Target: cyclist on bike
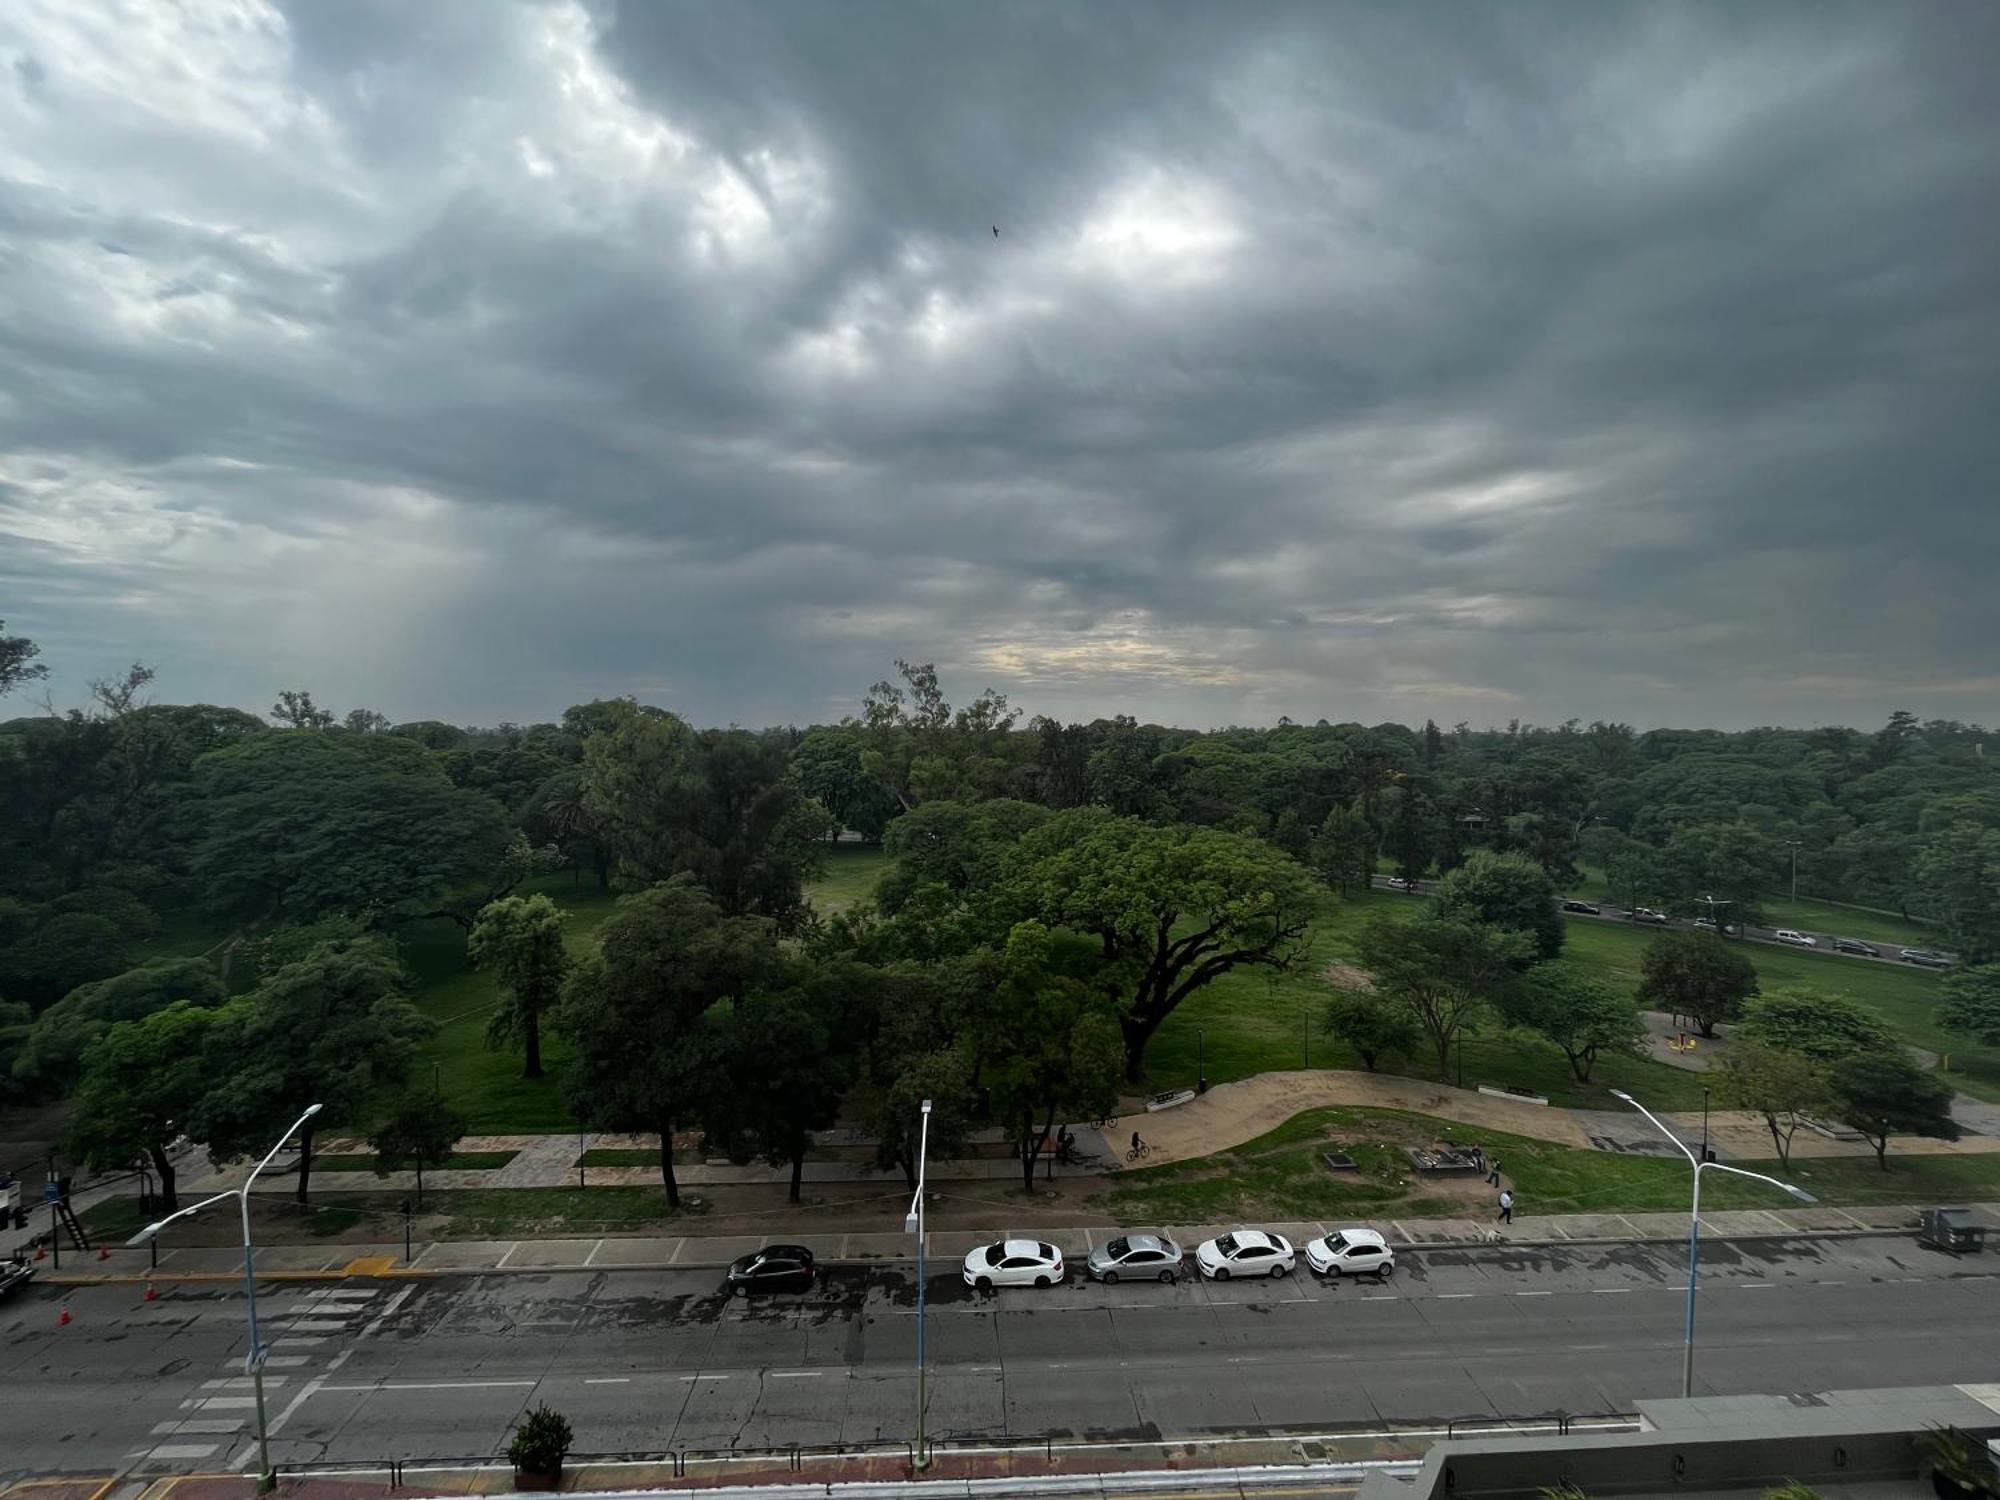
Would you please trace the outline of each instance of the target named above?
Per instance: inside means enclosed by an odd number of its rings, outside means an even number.
[[[1131,1150],[1134,1155],[1140,1154],[1143,1149],[1143,1143],[1139,1132],[1135,1130],[1132,1135],[1131,1142]]]

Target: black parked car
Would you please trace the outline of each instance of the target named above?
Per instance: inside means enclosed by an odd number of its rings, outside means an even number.
[[[1836,937],[1831,942],[1832,949],[1837,953],[1876,958],[1881,957],[1881,951],[1878,947],[1859,940]]]
[[[810,1289],[815,1277],[814,1257],[810,1249],[795,1245],[771,1245],[736,1260],[729,1266],[725,1279],[725,1289],[731,1296],[748,1296],[754,1293],[804,1291]]]
[[[1580,900],[1569,899],[1561,902],[1561,910],[1565,912],[1591,915],[1595,916],[1601,914],[1600,908],[1596,905]]]

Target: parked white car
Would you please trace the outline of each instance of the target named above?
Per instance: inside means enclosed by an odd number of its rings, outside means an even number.
[[[1774,937],[1777,941],[1799,946],[1817,947],[1818,943],[1816,938],[1793,929],[1782,929],[1775,929]]]
[[[1296,1263],[1296,1253],[1291,1243],[1280,1234],[1244,1227],[1205,1242],[1196,1251],[1196,1263],[1203,1275],[1212,1280],[1227,1280],[1234,1276],[1266,1276],[1277,1278],[1290,1274]]]
[[[1028,1239],[1009,1239],[976,1248],[964,1260],[963,1279],[969,1285],[981,1290],[1010,1285],[1029,1285],[1043,1287],[1061,1283],[1067,1276],[1061,1251],[1049,1243]]]
[[[1393,1272],[1395,1259],[1393,1251],[1379,1232],[1365,1228],[1349,1228],[1333,1231],[1306,1244],[1306,1256],[1310,1270],[1316,1275],[1369,1274],[1388,1274]]]

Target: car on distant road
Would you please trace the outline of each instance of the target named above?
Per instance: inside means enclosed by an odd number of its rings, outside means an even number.
[[[1561,911],[1569,913],[1585,914],[1595,916],[1601,914],[1600,906],[1580,900],[1568,899],[1561,902]]]
[[[1066,1269],[1060,1250],[1048,1243],[1029,1239],[1007,1239],[977,1248],[965,1256],[963,1278],[967,1284],[981,1290],[1010,1285],[1028,1285],[1044,1287],[1060,1283],[1066,1279]]]
[[[1904,961],[1921,967],[1934,968],[1951,968],[1952,960],[1946,956],[1930,950],[1918,948],[1903,948],[1898,955]]]
[[[1797,946],[1818,947],[1818,940],[1814,937],[1794,929],[1780,928],[1774,931],[1773,936],[1776,941]]]
[[[1219,1281],[1244,1276],[1265,1276],[1280,1278],[1289,1274],[1296,1265],[1296,1253],[1291,1243],[1283,1236],[1270,1231],[1242,1228],[1204,1242],[1196,1251],[1196,1264],[1204,1276]]]
[[[1714,919],[1704,917],[1693,920],[1691,925],[1698,930],[1732,936],[1740,935],[1741,929],[1739,925],[1734,923],[1724,923],[1719,926]]]
[[[732,1296],[747,1296],[760,1293],[810,1290],[817,1273],[811,1249],[796,1245],[769,1245],[752,1254],[741,1257],[731,1263],[725,1275],[725,1290]]]
[[[1183,1255],[1181,1247],[1172,1239],[1152,1234],[1128,1234],[1114,1239],[1092,1250],[1086,1260],[1086,1270],[1090,1277],[1110,1285],[1127,1278],[1154,1279],[1168,1284],[1178,1279]]]
[[[1874,945],[1857,939],[1834,937],[1831,941],[1832,950],[1837,953],[1875,958],[1881,957],[1881,950]]]
[[[1315,1275],[1370,1274],[1385,1275],[1394,1272],[1394,1253],[1379,1232],[1365,1228],[1348,1228],[1333,1231],[1308,1243],[1305,1252],[1309,1268]]]
[[[1670,921],[1666,913],[1644,907],[1634,907],[1630,913],[1630,919],[1635,922],[1656,925],[1665,925]]]

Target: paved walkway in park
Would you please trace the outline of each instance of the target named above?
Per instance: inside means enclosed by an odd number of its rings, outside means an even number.
[[[1125,1169],[1131,1134],[1137,1130],[1149,1147],[1144,1166],[1211,1156],[1261,1136],[1307,1110],[1336,1106],[1399,1109],[1451,1122],[1441,1133],[1477,1145],[1483,1132],[1503,1132],[1569,1146],[1624,1154],[1674,1155],[1673,1147],[1634,1111],[1569,1109],[1399,1076],[1340,1070],[1270,1072],[1223,1084],[1172,1108],[1123,1116],[1101,1129],[1076,1124],[1082,1161],[1052,1168],[1046,1157],[1036,1170],[1058,1177],[1098,1176]],[[659,1170],[654,1164],[576,1169],[583,1152],[600,1148],[657,1151],[656,1137],[619,1134],[469,1136],[458,1144],[461,1152],[514,1150],[514,1159],[500,1169],[425,1172],[425,1186],[443,1189],[655,1185]],[[1722,1159],[1762,1159],[1775,1154],[1763,1117],[1751,1111],[1659,1112],[1684,1141],[1707,1140]],[[881,1173],[859,1150],[870,1138],[846,1129],[820,1133],[820,1144],[843,1154],[807,1159],[802,1176],[807,1183],[901,1183],[899,1172]],[[1957,1143],[1898,1136],[1893,1147],[1899,1156],[2000,1152],[2000,1107],[1961,1097],[1954,1109],[1968,1133]],[[683,1187],[786,1184],[789,1167],[705,1161],[676,1167]],[[930,1162],[931,1180],[1011,1182],[1019,1179],[1019,1161],[1001,1153]],[[1793,1155],[1806,1158],[1868,1156],[1866,1143],[1801,1129],[1793,1138]],[[314,1178],[322,1185],[398,1191],[414,1188],[416,1175],[320,1172]],[[182,1191],[195,1195],[223,1191],[241,1182],[246,1165],[199,1173],[191,1165]],[[290,1193],[295,1185],[283,1159],[259,1181],[259,1192]],[[321,1155],[366,1153],[365,1142],[331,1139],[322,1143]],[[989,1130],[975,1134],[974,1143],[993,1150],[1000,1134]]]
[[[255,1252],[259,1275],[308,1279],[373,1276],[718,1268],[759,1247],[762,1237],[665,1235],[416,1242],[406,1260],[402,1244],[273,1244]],[[1496,1245],[1534,1246],[1683,1240],[1688,1216],[1678,1212],[1532,1215],[1524,1210],[1507,1226],[1483,1219],[1375,1219],[1370,1222],[1400,1248],[1437,1250]],[[1702,1216],[1704,1235],[1720,1239],[1908,1233],[1917,1225],[1918,1205],[1713,1211]],[[232,1281],[243,1275],[240,1249],[167,1246],[160,1247],[156,1267],[145,1248],[112,1247],[108,1259],[65,1256],[61,1272],[43,1262],[40,1279],[58,1286],[155,1280]],[[809,1246],[824,1262],[901,1262],[915,1258],[914,1237],[894,1231],[838,1234],[784,1233],[778,1237]],[[945,1267],[1008,1231],[999,1226],[975,1231],[932,1231],[926,1238],[927,1253]],[[1037,1230],[1076,1263],[1093,1247],[1132,1230],[1110,1226]],[[1299,1244],[1342,1225],[1334,1220],[1267,1224]],[[1188,1250],[1234,1224],[1162,1225]],[[2000,1204],[1985,1204],[1974,1209],[2000,1237]]]

